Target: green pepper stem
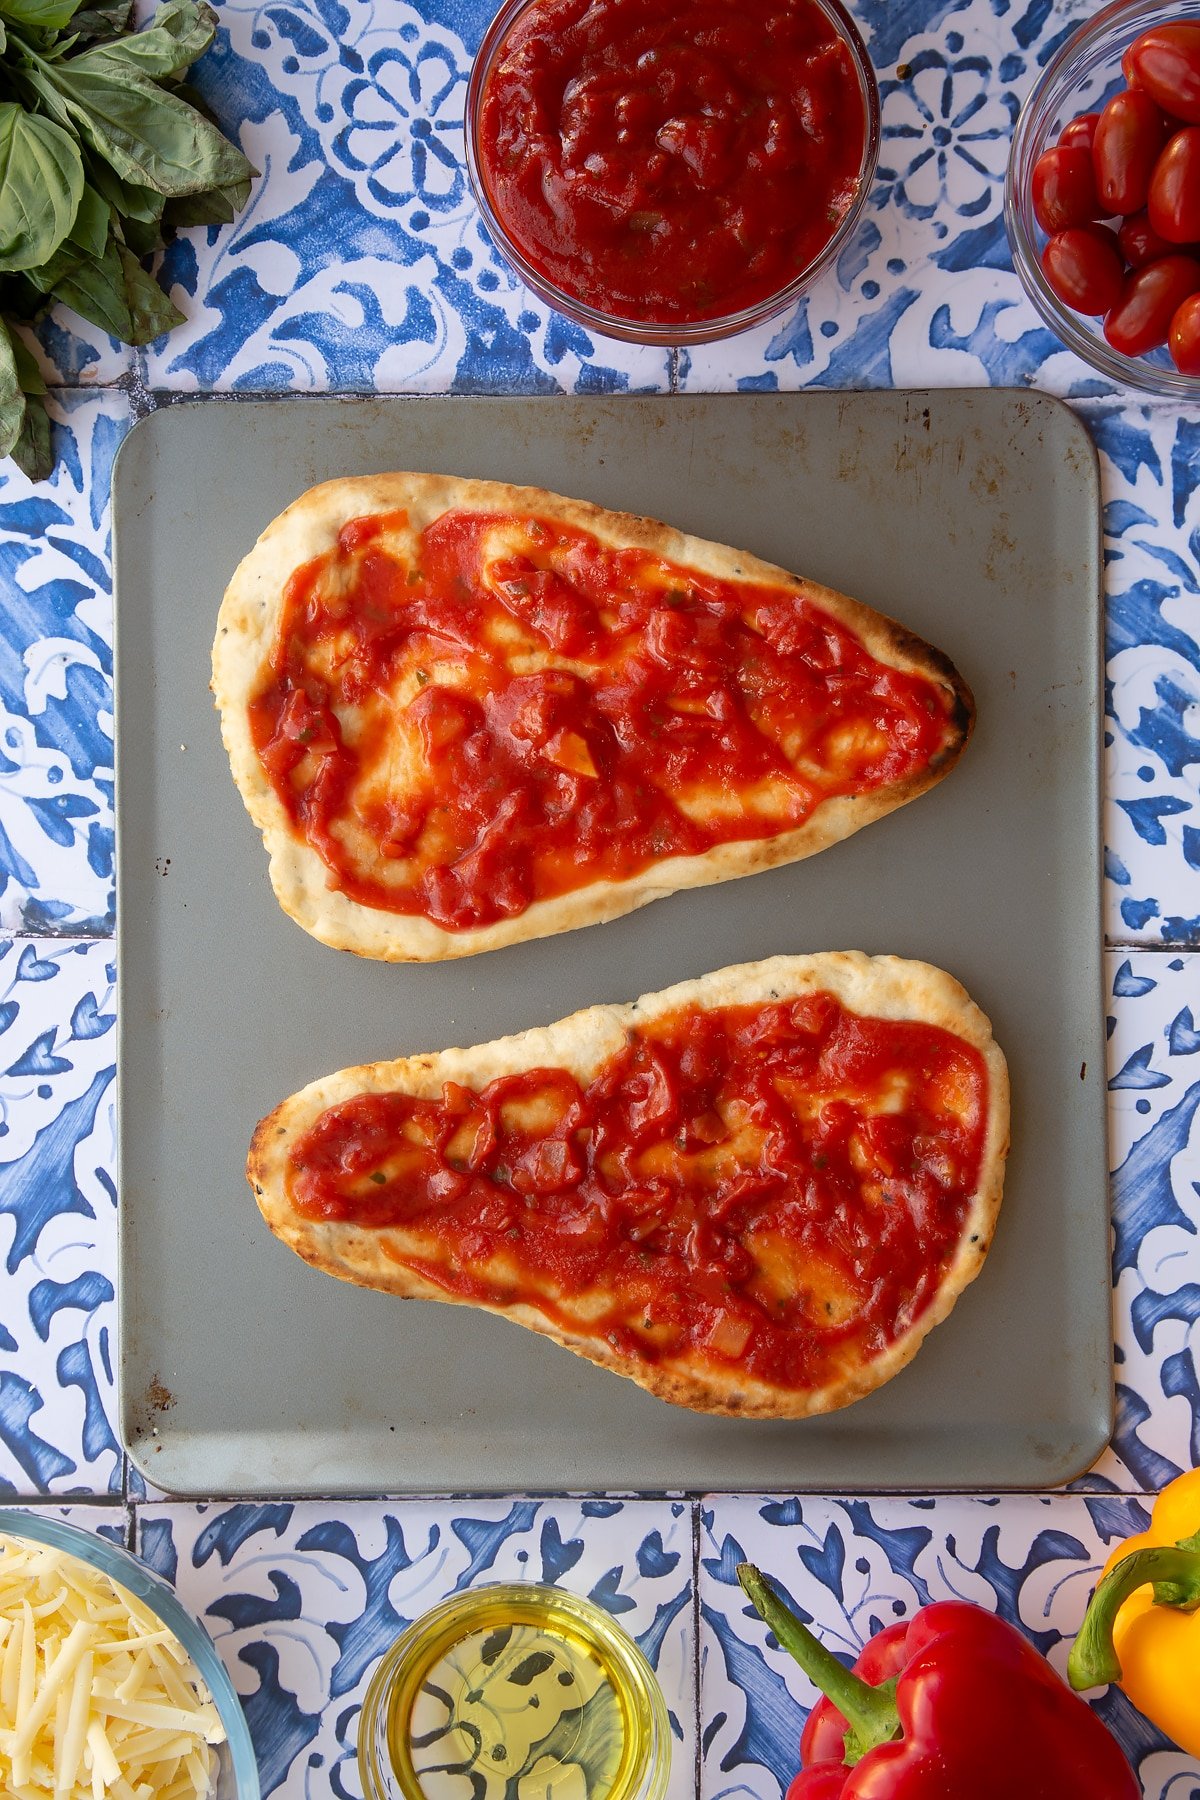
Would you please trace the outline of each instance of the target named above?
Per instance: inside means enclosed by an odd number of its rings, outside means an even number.
[[[901,1733],[893,1681],[876,1688],[846,1668],[780,1600],[755,1566],[742,1562],[736,1570],[740,1584],[770,1630],[818,1688],[847,1720],[854,1743],[847,1746],[853,1761],[873,1747],[894,1740]]]
[[[1135,1551],[1121,1559],[1097,1586],[1069,1655],[1067,1669],[1070,1686],[1078,1692],[1121,1679],[1121,1665],[1113,1644],[1113,1627],[1120,1608],[1128,1597],[1147,1583],[1155,1585],[1154,1601],[1189,1612],[1200,1606],[1200,1549],[1176,1545],[1161,1545]]]

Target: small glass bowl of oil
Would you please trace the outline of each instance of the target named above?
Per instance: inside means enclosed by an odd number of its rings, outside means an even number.
[[[526,1583],[482,1586],[453,1596],[414,1622],[386,1653],[370,1681],[360,1720],[358,1750],[365,1800],[663,1800],[669,1768],[670,1736],[665,1702],[650,1664],[638,1647],[600,1607],[562,1589]]]

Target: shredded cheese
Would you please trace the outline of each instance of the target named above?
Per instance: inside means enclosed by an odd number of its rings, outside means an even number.
[[[216,1708],[182,1645],[148,1608],[98,1569],[53,1547],[0,1535],[0,1794],[19,1800],[208,1800],[215,1790],[218,1746],[226,1737]]]

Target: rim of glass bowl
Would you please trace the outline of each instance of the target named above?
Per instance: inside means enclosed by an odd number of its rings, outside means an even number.
[[[534,1612],[551,1605],[573,1616],[587,1628],[597,1618],[605,1631],[614,1633],[625,1664],[625,1673],[645,1706],[651,1728],[643,1755],[632,1768],[614,1800],[664,1800],[669,1772],[671,1742],[669,1716],[657,1677],[642,1649],[604,1608],[570,1590],[539,1582],[484,1583],[452,1594],[413,1621],[388,1648],[372,1674],[360,1714],[358,1730],[358,1766],[366,1800],[388,1800],[396,1792],[409,1792],[398,1774],[392,1787],[377,1760],[378,1726],[391,1703],[392,1692],[410,1660],[417,1663],[413,1675],[420,1675],[452,1646],[473,1631],[472,1616],[483,1603],[505,1600]]]
[[[123,1547],[84,1529],[53,1517],[0,1508],[0,1534],[36,1541],[61,1550],[102,1571],[150,1607],[181,1642],[209,1690],[227,1734],[227,1744],[237,1800],[262,1800],[256,1758],[249,1728],[235,1688],[207,1632],[164,1581]]]
[[[1115,384],[1162,397],[1195,400],[1200,393],[1200,381],[1161,363],[1130,357],[1113,349],[1102,336],[1098,321],[1089,329],[1084,316],[1071,312],[1053,293],[1041,269],[1038,234],[1032,206],[1032,169],[1039,155],[1057,139],[1049,134],[1059,109],[1084,78],[1111,64],[1113,78],[1120,76],[1120,58],[1125,48],[1153,23],[1178,18],[1200,19],[1200,0],[1112,0],[1061,45],[1033,87],[1020,112],[1014,132],[1005,178],[1004,216],[1015,269],[1035,309],[1061,342],[1097,371]]]
[[[532,266],[510,236],[491,205],[478,153],[477,134],[480,107],[486,79],[505,36],[519,14],[545,3],[541,0],[506,0],[486,30],[472,64],[465,105],[465,141],[468,176],[482,219],[498,251],[530,290],[558,312],[602,336],[647,346],[691,345],[717,341],[768,321],[797,301],[833,261],[857,225],[870,192],[880,149],[880,103],[877,79],[859,30],[839,0],[811,0],[846,43],[859,80],[866,124],[857,195],[829,242],[787,286],[752,306],[720,317],[689,322],[657,323],[620,318],[593,307],[566,292]]]

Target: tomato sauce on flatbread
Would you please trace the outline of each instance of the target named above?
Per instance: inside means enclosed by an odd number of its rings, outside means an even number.
[[[622,882],[663,859],[692,856],[736,840],[772,838],[799,828],[828,800],[894,785],[956,753],[962,738],[961,702],[951,686],[879,661],[852,629],[795,589],[715,577],[639,547],[615,548],[558,519],[450,509],[414,534],[403,512],[356,517],[342,527],[333,547],[290,575],[273,646],[247,707],[253,747],[295,833],[319,855],[331,886],[373,910],[422,916],[450,933],[488,925],[597,882]]]
[[[645,1364],[685,1356],[793,1391],[821,1387],[887,1351],[935,1299],[960,1246],[983,1163],[990,1102],[988,1063],[979,1049],[945,1027],[915,1019],[862,1016],[820,989],[794,999],[707,1008],[687,1004],[627,1030],[623,1046],[583,1080],[563,1066],[517,1070],[477,1088],[446,1080],[438,1097],[363,1091],[326,1108],[289,1147],[285,1180],[289,1205],[306,1219],[403,1235],[380,1240],[387,1256],[451,1296],[499,1308],[524,1303],[567,1331],[582,1321],[619,1356]]]

